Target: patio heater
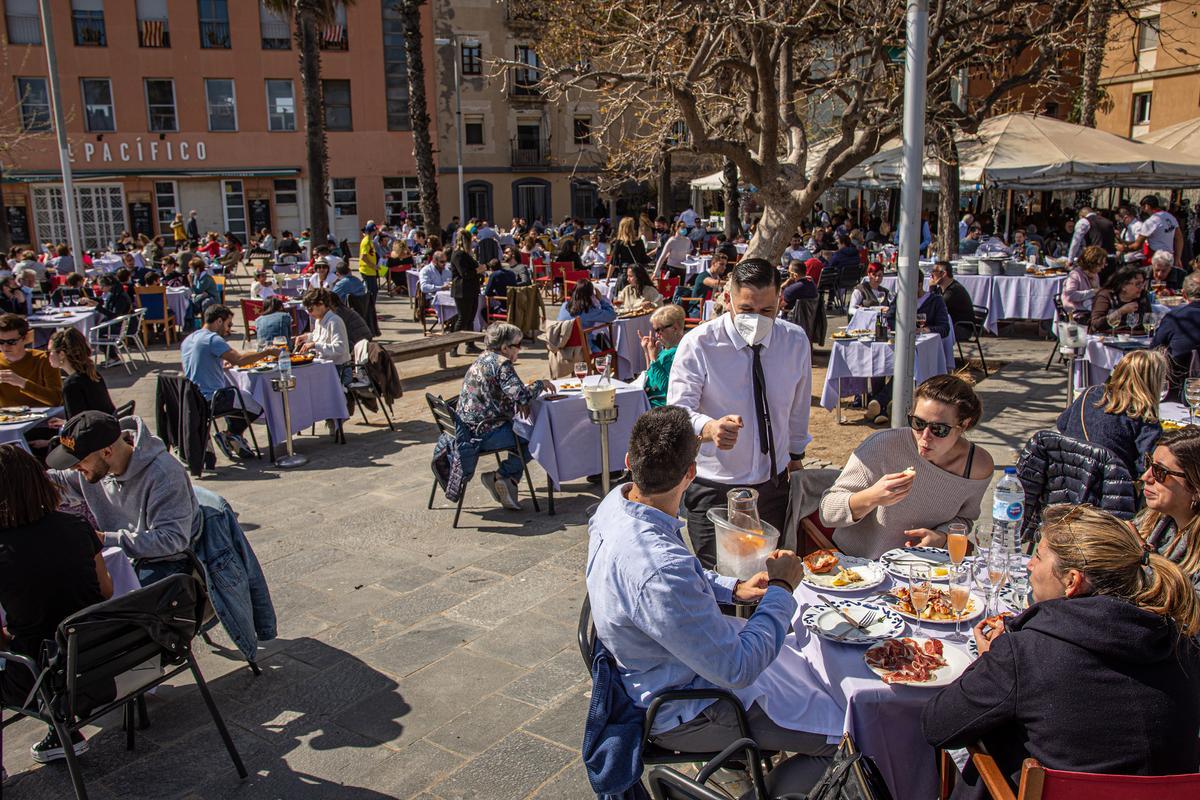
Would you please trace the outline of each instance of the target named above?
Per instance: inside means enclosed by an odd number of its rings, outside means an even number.
[[[289,394],[296,388],[296,380],[291,370],[290,357],[285,355],[286,361],[281,360],[279,377],[271,379],[271,388],[275,391],[280,393],[284,415],[287,454],[279,459],[274,463],[281,468],[292,468],[302,466],[308,463],[307,457],[295,452],[292,437],[290,403]]]

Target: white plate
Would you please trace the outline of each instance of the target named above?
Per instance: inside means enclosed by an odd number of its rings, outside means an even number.
[[[934,582],[948,582],[949,572],[945,567],[951,563],[948,551],[944,549],[920,546],[906,548],[895,548],[884,553],[879,560],[885,570],[895,578],[901,581],[907,581],[911,567],[921,563],[930,566],[930,580]]]
[[[986,603],[985,598],[979,594],[971,591],[969,602],[960,621],[969,625],[984,614]],[[921,625],[954,625],[956,620],[932,620],[925,618],[920,618]],[[900,610],[898,606],[893,603],[892,607],[895,612],[906,619],[915,621],[919,618],[914,614]]]
[[[848,623],[834,611],[824,604],[811,605],[804,610],[800,620],[804,626],[822,638],[832,641],[849,644],[873,644],[898,636],[903,632],[905,623],[894,610],[860,600],[848,599],[837,599],[838,607],[856,620],[862,619],[871,610],[880,617],[868,627],[867,632],[862,632]]]
[[[1030,587],[1027,582],[1011,580],[1000,589],[999,599],[1009,606],[1009,608],[1018,613],[1028,608],[1031,597]]]
[[[886,574],[883,569],[878,563],[865,559],[838,553],[839,563],[830,572],[821,574],[812,573],[806,565],[803,582],[824,591],[844,593],[855,592],[872,588],[879,585],[884,581]],[[844,586],[835,586],[831,583],[838,573],[838,567],[852,569],[861,576],[863,580]]]
[[[943,641],[943,659],[947,662],[947,666],[938,668],[931,673],[930,680],[921,682],[912,682],[902,681],[896,682],[890,685],[901,685],[925,688],[938,688],[948,686],[961,676],[973,661],[969,654],[955,645]],[[886,671],[874,667],[867,663],[867,668],[879,676],[881,680]],[[919,646],[929,639],[926,638],[908,637],[913,639]],[[869,648],[864,654],[864,662],[870,650]]]

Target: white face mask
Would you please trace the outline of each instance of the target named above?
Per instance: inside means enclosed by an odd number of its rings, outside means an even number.
[[[759,344],[766,338],[774,322],[773,318],[757,314],[747,314],[742,313],[734,315],[734,326],[739,335],[751,346]]]

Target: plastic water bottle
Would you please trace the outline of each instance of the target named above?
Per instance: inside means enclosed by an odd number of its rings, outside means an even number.
[[[1025,497],[1022,485],[1016,474],[1016,468],[1011,466],[1004,469],[1004,473],[994,489],[992,515],[993,520],[992,547],[1003,546],[1011,552],[1015,550],[1019,540],[1024,513]]]
[[[283,377],[286,378],[290,376],[292,369],[290,354],[288,349],[285,347],[280,350],[278,357],[278,367]]]

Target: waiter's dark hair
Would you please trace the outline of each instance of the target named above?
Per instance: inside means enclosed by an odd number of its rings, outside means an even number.
[[[747,258],[741,260],[733,267],[731,280],[734,287],[745,286],[757,289],[772,288],[779,288],[781,281],[778,271],[772,263],[765,259],[759,258]]]
[[[628,462],[635,484],[641,493],[655,494],[667,491],[678,485],[694,462],[699,449],[699,441],[693,429],[689,415],[683,408],[676,406],[664,406],[647,411],[634,424],[628,445]]]
[[[0,489],[0,529],[9,529],[29,525],[40,520],[58,507],[60,496],[57,486],[50,480],[41,464],[24,449],[12,444],[0,445],[0,472],[5,478]]]

